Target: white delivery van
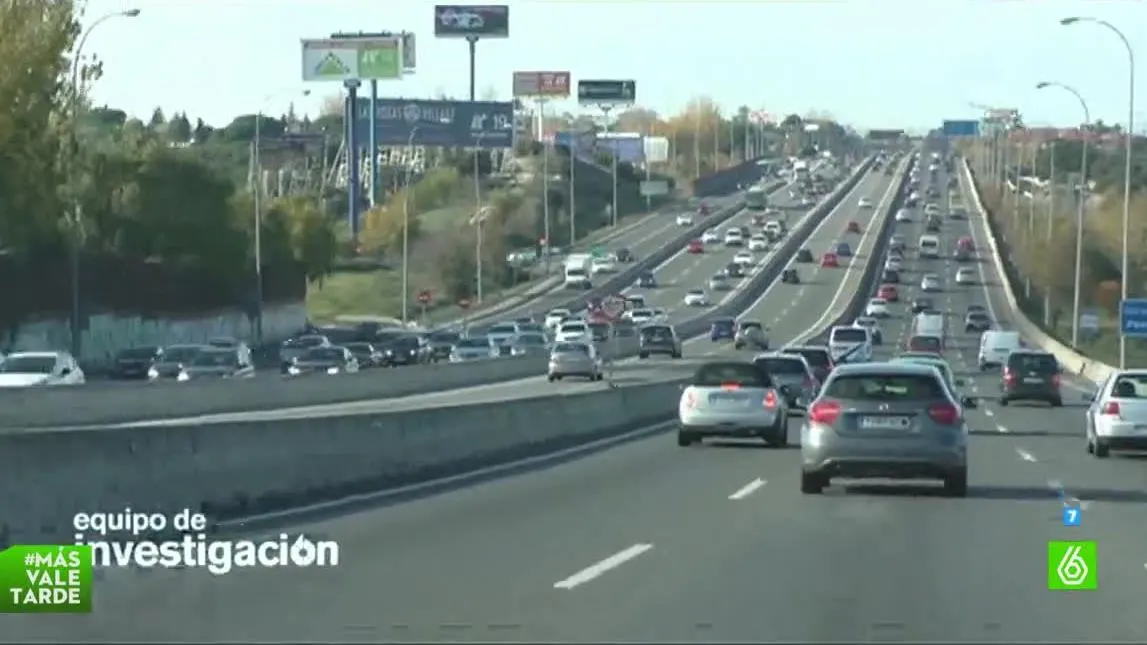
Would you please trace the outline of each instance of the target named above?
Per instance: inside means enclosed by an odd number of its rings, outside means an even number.
[[[564,265],[564,286],[567,288],[584,289],[588,289],[592,288],[591,276],[593,263],[593,259],[591,255],[587,254],[572,254],[566,258]]]
[[[836,326],[830,331],[828,347],[834,363],[844,362],[851,363],[857,363],[868,362],[872,360],[872,333],[870,329],[865,327],[845,326]],[[842,358],[847,354],[847,358]]]
[[[1021,338],[1019,331],[988,330],[982,334],[978,356],[979,369],[983,371],[991,367],[999,367],[1005,364],[1011,352],[1024,347]]]
[[[918,243],[919,255],[921,258],[938,259],[941,253],[941,248],[939,238],[935,235],[924,235],[919,238]]]

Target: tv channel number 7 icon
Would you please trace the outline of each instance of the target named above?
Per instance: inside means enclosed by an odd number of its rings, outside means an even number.
[[[1098,558],[1097,543],[1093,541],[1049,541],[1047,549],[1048,569],[1048,590],[1096,590],[1098,586]]]
[[[1063,507],[1063,525],[1066,527],[1077,527],[1081,525],[1081,516],[1082,510],[1080,506],[1065,504]]]

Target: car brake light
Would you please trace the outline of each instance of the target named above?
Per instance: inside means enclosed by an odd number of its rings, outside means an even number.
[[[696,394],[690,390],[686,392],[684,398],[684,405],[688,408],[697,408],[697,399]]]
[[[1101,414],[1105,416],[1113,416],[1118,417],[1121,415],[1121,411],[1119,403],[1114,401],[1108,401],[1102,409]]]
[[[1016,377],[1015,373],[1013,373],[1010,368],[1004,367],[1003,377],[1004,381],[1009,383],[1014,381]]]
[[[928,408],[927,412],[930,418],[937,423],[943,425],[955,425],[959,423],[960,419],[960,414],[958,408],[949,403],[940,403],[932,405]]]
[[[720,386],[722,390],[729,391],[734,391],[740,389],[740,384],[733,382],[723,383]]]
[[[763,404],[766,409],[774,409],[777,405],[777,397],[774,391],[770,390],[766,393]]]
[[[834,424],[841,412],[842,408],[839,402],[833,401],[820,401],[813,404],[808,413],[808,417],[812,422],[829,425]]]
[[[1061,383],[1061,376],[1058,374],[1053,374],[1052,379],[1052,383],[1056,388],[1060,387]]]

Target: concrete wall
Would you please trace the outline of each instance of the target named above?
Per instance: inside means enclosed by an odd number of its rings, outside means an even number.
[[[84,365],[104,366],[121,349],[137,346],[203,342],[214,337],[227,336],[248,340],[253,337],[253,324],[242,311],[223,311],[195,318],[170,319],[104,314],[91,316],[83,338],[83,355],[79,357]],[[70,323],[67,319],[44,320],[23,322],[12,333],[0,338],[0,346],[5,352],[68,349],[71,343]],[[265,309],[263,327],[265,339],[282,339],[302,329],[306,320],[306,312],[304,303],[271,306]]]

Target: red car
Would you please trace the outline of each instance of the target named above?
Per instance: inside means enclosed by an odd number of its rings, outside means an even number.
[[[693,254],[700,254],[704,252],[704,245],[701,240],[693,240],[689,242],[687,249],[688,253]]]
[[[968,236],[964,236],[959,239],[957,243],[958,247],[966,250],[971,252],[975,250],[974,247],[974,242],[972,238]]]
[[[899,296],[897,287],[893,284],[884,284],[879,287],[877,294],[877,298],[882,298],[890,302],[899,302]]]
[[[820,263],[820,266],[824,268],[835,268],[839,267],[838,256],[834,253],[823,253]]]
[[[847,230],[848,233],[861,233],[861,228],[858,222],[854,220],[848,221]]]

